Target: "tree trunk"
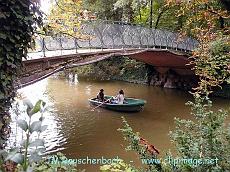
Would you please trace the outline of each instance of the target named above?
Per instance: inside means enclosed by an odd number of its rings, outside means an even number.
[[[141,9],[141,7],[140,0],[138,0],[138,9],[139,13],[140,21],[142,20]]]
[[[155,29],[157,29],[160,19],[161,18],[163,13],[167,11],[169,9],[163,9],[159,14],[157,17],[156,24],[155,25]]]
[[[150,0],[150,28],[152,28],[152,24],[153,12],[153,0]]]

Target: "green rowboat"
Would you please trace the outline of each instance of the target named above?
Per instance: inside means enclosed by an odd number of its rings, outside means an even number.
[[[104,103],[97,100],[99,99],[95,98],[88,99],[90,100],[88,101],[93,105],[111,110],[123,112],[137,112],[143,109],[143,107],[146,102],[145,100],[139,99],[129,98],[125,98],[125,103],[123,104],[116,104],[105,102]],[[112,96],[105,96],[106,101],[107,100],[112,98]]]

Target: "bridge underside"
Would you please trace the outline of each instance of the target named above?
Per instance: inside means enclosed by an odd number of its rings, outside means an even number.
[[[188,55],[180,54],[175,54],[169,51],[147,51],[142,53],[136,54],[129,56],[137,60],[144,62],[144,63],[152,65],[159,73],[163,74],[167,72],[168,70],[172,70],[176,72],[179,75],[194,75],[194,73],[191,69],[191,65],[188,65],[189,63]]]
[[[167,50],[130,49],[125,49],[121,50],[114,50],[102,51],[86,53],[82,53],[66,55],[52,57],[48,57],[37,59],[23,61],[24,65],[21,75],[21,77],[16,84],[16,87],[23,87],[34,83],[62,70],[75,67],[89,64],[93,63],[113,57],[120,56],[128,56],[135,59],[154,66],[154,69],[161,74],[165,74],[169,71],[174,71],[178,75],[186,76],[195,74],[191,70],[191,66],[186,65],[189,63],[188,56],[184,54],[180,54]]]

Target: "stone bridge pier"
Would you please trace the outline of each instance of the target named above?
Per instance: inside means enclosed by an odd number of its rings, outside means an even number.
[[[148,73],[148,84],[150,85],[162,87],[167,88],[173,88],[185,90],[191,90],[191,88],[197,87],[196,86],[198,82],[198,77],[194,75],[181,75],[177,73],[173,70],[169,68],[165,68],[151,67],[151,72]]]

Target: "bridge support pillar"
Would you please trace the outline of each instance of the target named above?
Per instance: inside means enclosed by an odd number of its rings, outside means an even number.
[[[178,88],[184,90],[189,90],[194,87],[195,87],[198,81],[198,77],[197,79],[196,76],[192,75],[180,75],[174,71],[168,68],[164,68],[154,67],[155,69],[154,73],[153,71],[149,79],[149,85],[158,86],[166,88]]]

